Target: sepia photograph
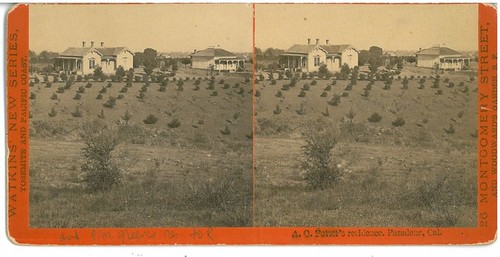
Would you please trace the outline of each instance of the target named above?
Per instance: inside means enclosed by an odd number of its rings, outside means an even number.
[[[477,185],[478,99],[478,4],[257,4],[255,10],[256,24],[255,33],[256,79],[255,84],[256,210],[256,226],[271,227],[317,226],[332,227],[476,227],[478,219]]]
[[[137,4],[117,5],[95,4],[34,4],[29,6],[29,104],[30,164],[29,226],[34,228],[177,227],[243,227],[252,225],[252,144],[253,140],[252,119],[252,6],[247,4]]]

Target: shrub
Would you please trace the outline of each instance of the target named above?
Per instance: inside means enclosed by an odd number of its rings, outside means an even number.
[[[213,96],[218,96],[218,92],[216,91],[212,91],[210,95]]]
[[[29,86],[32,87],[36,84],[32,81],[30,81]]]
[[[331,91],[332,87],[331,85],[327,85],[324,90],[325,91]]]
[[[135,96],[139,99],[144,99],[145,98],[145,94],[142,92],[140,92],[138,96]]]
[[[438,89],[436,94],[438,95],[442,95],[443,94],[443,90],[439,89],[439,91]]]
[[[64,93],[65,91],[66,90],[62,87],[59,87],[56,92],[59,93]]]
[[[52,107],[50,112],[48,113],[49,117],[56,117],[57,115],[57,110],[56,112],[54,107]]]
[[[91,88],[92,87],[92,83],[90,82],[89,82],[84,86],[87,88]]]
[[[341,100],[341,96],[337,94],[334,94],[332,98],[329,102],[330,105],[334,106],[338,106],[340,104]]]
[[[106,129],[94,129],[94,131],[85,133],[84,139],[85,143],[85,147],[82,150],[85,161],[81,168],[83,175],[83,181],[90,191],[106,191],[111,189],[120,183],[121,177],[121,173],[117,167],[112,162],[112,152],[117,145],[117,141],[116,134]]]
[[[55,93],[53,93],[50,99],[53,100],[57,100],[58,98],[57,94]]]
[[[289,85],[285,84],[284,84],[281,89],[281,90],[285,90],[285,91],[290,89]]]
[[[126,93],[128,90],[128,88],[126,87],[124,87],[118,92],[122,93]]]
[[[219,82],[219,84],[224,84],[225,80],[224,82],[224,79],[221,79]]]
[[[335,80],[333,80],[331,84],[333,86],[337,84],[337,81]]]
[[[129,124],[132,117],[132,115],[127,109],[126,112],[120,117],[124,124],[127,125]]]
[[[30,94],[30,99],[32,100],[36,99],[36,94],[32,92]]]
[[[348,84],[344,90],[348,91],[352,90],[352,86],[350,83],[349,86]]]
[[[349,95],[349,93],[347,92],[343,92],[342,95],[342,97],[348,97]]]
[[[108,82],[107,86],[108,88],[112,87],[112,82]]]
[[[456,85],[452,82],[449,82],[448,87],[450,88],[452,88]]]
[[[175,90],[178,91],[183,91],[183,86],[182,85],[178,85],[177,89]]]
[[[270,83],[272,85],[276,85],[277,83],[275,79],[272,79]]]
[[[405,121],[404,118],[400,117],[397,118],[397,119],[392,122],[392,125],[396,127],[402,126],[405,125]]]
[[[469,81],[473,82],[475,79],[473,76],[470,76]]]
[[[351,108],[349,112],[345,115],[346,118],[349,123],[353,123],[355,118],[357,114],[354,112],[352,108]]]
[[[149,88],[145,85],[143,85],[139,91],[140,92],[147,92],[147,88]]]
[[[197,84],[193,89],[194,91],[198,91],[200,88]]]
[[[258,90],[256,90],[255,93],[255,97],[260,97],[261,95],[260,91]]]
[[[166,125],[171,128],[176,128],[180,126],[181,124],[181,123],[179,119],[174,119],[169,123]]]
[[[152,114],[151,114],[147,116],[146,119],[145,119],[142,121],[146,124],[155,124],[157,121],[158,120],[156,116]]]
[[[298,96],[299,97],[305,97],[306,95],[306,91],[302,90],[301,91]]]
[[[113,108],[116,104],[116,98],[111,96],[110,96],[108,100],[103,104],[104,107],[109,108]]]
[[[276,114],[280,114],[282,111],[278,104],[277,103],[275,110],[273,110],[273,113]]]
[[[52,83],[51,82],[47,82],[46,84],[46,88],[50,88],[52,85]]]
[[[82,99],[81,98],[81,94],[77,92],[73,98],[73,99],[78,100]]]
[[[103,96],[100,92],[96,97],[96,99],[102,99],[103,97]]]
[[[278,90],[276,94],[274,95],[277,97],[282,97],[283,96],[282,91]]]
[[[124,95],[123,94],[119,94],[117,97],[117,99],[123,99],[124,97]]]
[[[306,91],[310,89],[310,87],[307,83],[303,85],[302,90]]]
[[[449,78],[445,78],[444,82],[447,83],[449,82]]]
[[[85,91],[85,87],[81,86],[80,86],[77,91],[79,93],[84,93]]]
[[[82,111],[80,110],[79,106],[76,106],[75,111],[71,113],[73,117],[82,117],[83,115]]]
[[[106,93],[107,92],[107,88],[106,87],[102,87],[102,89],[98,92],[101,93]]]
[[[234,83],[236,84],[232,87],[235,88],[237,88],[241,85],[238,83]]]
[[[372,88],[372,84],[368,84],[365,88],[365,90],[371,90]]]
[[[237,94],[241,94],[240,95],[244,93],[245,92],[243,88],[239,88],[239,92],[238,90]]]
[[[325,91],[321,93],[323,94],[320,95],[320,97],[327,97],[328,95],[329,94]]]
[[[201,81],[199,80],[195,80],[194,85],[200,85]]]
[[[449,128],[446,129],[445,127],[444,131],[448,134],[454,134],[455,132],[455,130],[453,124],[450,124]]]
[[[220,132],[224,135],[230,135],[231,133],[231,131],[227,125],[226,125],[224,129],[225,130],[220,130]]]
[[[96,115],[98,116],[98,118],[104,119],[105,118],[104,114],[104,110],[102,108],[100,114]]]
[[[309,186],[314,189],[325,189],[337,181],[341,175],[339,168],[332,158],[332,152],[338,141],[338,135],[330,129],[321,129],[315,128],[302,134],[306,143],[302,148],[302,152],[306,159],[302,162],[301,167],[305,172],[304,179]]]
[[[313,79],[310,84],[311,85],[317,85],[317,81],[314,79]]]
[[[226,82],[222,88],[223,89],[227,89],[231,86],[228,84]]]
[[[326,117],[329,116],[329,109],[327,104],[325,111],[326,112],[322,112],[322,115]]]
[[[379,122],[380,122],[382,118],[382,116],[378,113],[376,112],[372,114],[368,119],[369,122],[374,122],[372,123]]]
[[[369,96],[370,92],[370,91],[365,89],[363,94],[361,94],[362,96],[367,97]]]

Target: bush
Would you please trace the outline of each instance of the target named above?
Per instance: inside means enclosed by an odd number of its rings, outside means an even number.
[[[224,84],[224,79],[221,79],[219,82],[219,84]]]
[[[92,83],[90,82],[89,82],[84,86],[87,88],[91,88],[92,87]]]
[[[147,116],[146,119],[145,119],[142,121],[146,124],[155,124],[157,121],[158,120],[156,116],[152,114],[151,114]]]
[[[210,95],[211,96],[218,96],[218,92],[216,91],[212,91]]]
[[[73,99],[78,100],[82,99],[81,98],[81,94],[77,92],[73,98]]]
[[[349,86],[348,84],[344,90],[348,91],[352,90],[352,86],[350,83]]]
[[[96,99],[102,99],[103,97],[103,96],[100,92],[96,97]]]
[[[378,113],[376,112],[372,114],[368,119],[369,122],[374,122],[372,123],[379,122],[380,122],[382,118],[382,116]]]
[[[59,87],[56,92],[59,93],[64,93],[65,91],[66,90],[62,87]]]
[[[301,167],[305,172],[304,179],[309,186],[314,189],[324,189],[336,182],[340,178],[341,174],[339,168],[332,158],[332,152],[338,141],[338,135],[330,129],[321,129],[315,128],[302,134],[306,143],[302,148],[302,152],[306,158],[302,163]]]
[[[282,91],[279,90],[275,95],[277,97],[282,97],[283,96]]]
[[[302,90],[301,91],[298,96],[299,97],[305,97],[306,95],[306,91]]]
[[[302,90],[306,91],[310,89],[310,87],[307,83],[303,85]]]
[[[117,141],[116,134],[104,128],[92,129],[92,131],[86,131],[84,136],[85,146],[82,151],[85,161],[81,168],[83,175],[83,181],[89,190],[94,191],[106,191],[111,189],[120,183],[121,178],[121,174],[119,170],[112,162],[112,152],[117,145]]]
[[[57,94],[55,93],[53,93],[50,99],[53,100],[57,100],[58,98]]]
[[[123,99],[124,97],[124,95],[123,94],[119,94],[117,97],[117,99]]]
[[[227,83],[225,83],[223,87],[222,88],[222,89],[226,89],[230,88],[230,85]]]
[[[258,90],[256,90],[255,93],[255,97],[260,97],[261,95],[260,91]]]
[[[392,125],[396,127],[402,126],[405,125],[405,121],[404,118],[400,117],[397,118],[397,119],[392,122]]]
[[[224,129],[225,130],[220,130],[220,132],[224,135],[230,135],[231,133],[231,131],[227,125],[226,125]]]
[[[277,103],[275,110],[273,110],[273,113],[276,114],[276,115],[281,113],[282,111],[278,104]]]
[[[313,79],[310,84],[311,85],[316,85],[317,83],[318,82],[314,79]]]
[[[85,87],[81,86],[80,86],[77,91],[79,93],[84,93],[85,91]]]
[[[46,85],[47,88],[49,88],[53,85],[52,84],[51,82],[47,82]]]
[[[448,134],[454,134],[455,132],[455,130],[453,124],[450,124],[449,128],[446,129],[445,127],[444,131]]]
[[[325,91],[321,93],[323,94],[320,95],[320,97],[327,97],[328,95],[329,94]]]
[[[332,87],[331,85],[327,85],[324,90],[325,91],[331,91]]]
[[[277,83],[275,79],[272,79],[270,84],[272,85],[276,85]]]
[[[31,100],[35,100],[36,98],[36,94],[32,92],[30,94],[30,98]]]
[[[335,106],[339,105],[341,101],[341,96],[337,94],[334,94],[332,99],[329,102],[330,105]]]
[[[71,113],[73,117],[82,117],[83,115],[82,111],[80,110],[79,106],[76,106],[75,111]]]
[[[176,128],[180,126],[181,124],[181,123],[179,119],[174,119],[169,123],[166,125],[171,128]]]
[[[108,100],[103,104],[104,107],[109,108],[113,108],[116,104],[116,98],[115,98],[111,96],[110,96]]]
[[[54,107],[52,107],[50,112],[48,113],[49,117],[56,117],[57,115],[57,110],[56,112]]]

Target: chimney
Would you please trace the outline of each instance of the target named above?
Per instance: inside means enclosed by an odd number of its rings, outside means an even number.
[[[91,47],[94,47],[94,41],[91,41]]]
[[[330,44],[329,43],[329,39],[326,39],[326,45]]]
[[[85,48],[86,42],[84,41],[82,41],[82,47]]]
[[[309,37],[308,39],[308,45],[312,44],[311,43],[311,39]]]
[[[319,43],[319,39],[316,39],[316,45],[320,44]]]
[[[101,47],[104,47],[104,42],[101,42],[100,46],[101,44]]]

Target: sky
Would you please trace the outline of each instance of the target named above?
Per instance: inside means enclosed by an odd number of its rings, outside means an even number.
[[[263,50],[269,47],[287,49],[294,44],[306,44],[309,37],[313,43],[317,37],[323,45],[327,38],[331,44],[350,44],[360,50],[367,49],[371,46],[378,46],[386,50],[416,50],[440,44],[461,51],[477,51],[478,13],[477,4],[398,4],[266,4],[256,5],[256,46]]]
[[[94,41],[97,47],[102,41],[107,47],[124,46],[135,52],[150,47],[160,52],[191,52],[195,49],[201,50],[211,46],[218,46],[232,52],[251,52],[253,43],[252,32],[252,20],[253,10],[251,5],[243,4],[128,4],[117,5],[58,4],[35,4],[30,6],[30,49],[38,53],[43,50],[61,52],[70,47],[80,47],[85,40],[88,46],[90,41]]]

